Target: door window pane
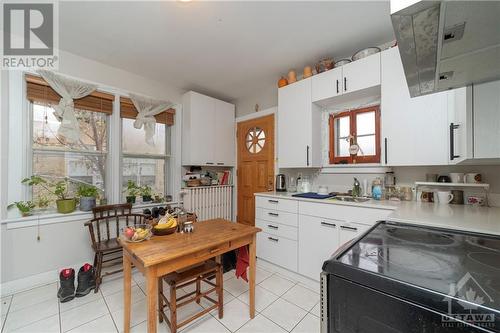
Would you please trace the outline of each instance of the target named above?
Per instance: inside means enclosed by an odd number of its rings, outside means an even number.
[[[165,137],[166,125],[164,124],[157,123],[154,138],[154,146],[146,143],[145,138],[145,133],[144,128],[137,129],[133,126],[134,120],[132,119],[122,118],[122,132],[123,152],[127,154],[138,154],[145,155],[149,154],[154,155],[162,155],[166,154],[165,146],[166,142]]]

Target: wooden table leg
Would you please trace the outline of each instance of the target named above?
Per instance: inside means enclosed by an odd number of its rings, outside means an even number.
[[[254,319],[255,315],[255,290],[256,268],[256,238],[254,234],[252,241],[249,245],[249,306],[250,318]]]
[[[147,299],[147,319],[148,333],[157,333],[157,318],[158,308],[157,310],[158,277],[156,276],[156,272],[154,268],[149,268],[146,273],[147,291],[146,295]]]
[[[123,261],[124,283],[124,332],[129,333],[130,331],[131,302],[131,262],[127,255],[126,255],[124,251],[123,256]]]

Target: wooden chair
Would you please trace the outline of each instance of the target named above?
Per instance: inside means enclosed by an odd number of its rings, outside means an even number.
[[[223,279],[222,264],[213,260],[208,260],[198,265],[192,266],[185,270],[176,271],[165,276],[158,281],[158,298],[159,320],[161,322],[166,321],[170,329],[170,333],[176,333],[178,328],[182,327],[218,307],[218,315],[221,320],[223,316]],[[193,302],[199,303],[203,298],[214,304],[179,323],[177,320],[177,312],[179,308]],[[196,284],[195,291],[189,293],[177,298],[176,293],[177,289],[185,287],[192,284]],[[169,299],[164,295],[163,288],[163,280],[169,285],[170,294]],[[212,287],[204,291],[200,290],[202,281]],[[207,295],[215,292],[218,296],[216,301]],[[167,306],[169,308],[170,316],[170,320],[166,315],[164,310]],[[211,281],[215,275],[215,283]]]
[[[131,204],[121,204],[117,205],[110,205],[93,208],[94,218],[84,224],[89,228],[92,247],[95,253],[94,259],[94,263],[96,283],[95,293],[97,293],[103,277],[122,272],[123,268],[122,266],[118,269],[106,272],[102,274],[102,267],[111,267],[116,265],[122,265],[122,249],[117,239],[119,237],[121,229],[126,226],[132,225],[143,224],[147,223],[145,215],[131,213]]]

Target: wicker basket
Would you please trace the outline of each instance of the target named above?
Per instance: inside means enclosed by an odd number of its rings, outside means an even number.
[[[186,183],[188,187],[197,187],[201,185],[201,180],[199,179],[189,179],[191,180],[187,180]]]

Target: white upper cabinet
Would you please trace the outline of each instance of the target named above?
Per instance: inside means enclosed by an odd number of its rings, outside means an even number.
[[[449,98],[449,123],[450,145],[449,164],[468,163],[480,159],[486,162],[493,162],[497,163],[500,158],[500,119],[500,81],[494,81],[475,85],[464,88],[457,89],[454,98]]]
[[[314,102],[337,96],[342,94],[343,90],[342,81],[343,83],[342,74],[342,66],[319,74],[312,77],[312,102]]]
[[[381,74],[380,70],[381,66],[381,54],[377,53],[362,59],[352,62],[341,67],[343,71],[343,92],[348,93],[361,90],[382,84],[381,83]]]
[[[369,88],[380,85],[381,81],[380,74],[380,63],[381,55],[378,53],[337,68],[318,74],[312,77],[312,102],[317,102],[337,96],[363,90]]]
[[[486,83],[478,84],[473,86],[473,105],[472,112],[474,131],[473,130],[474,158],[500,158],[500,81],[495,81]]]
[[[235,132],[234,105],[191,91],[183,95],[182,126],[182,165],[221,165],[234,166],[235,162]]]
[[[278,90],[278,163],[280,168],[288,168],[321,167],[321,112],[311,103],[311,77],[286,86]]]
[[[435,165],[448,165],[449,148],[448,121],[448,92],[443,92],[412,98],[410,96],[398,48],[395,47],[381,52],[381,105],[382,135],[381,139],[382,149],[382,163],[387,165],[396,166]]]

